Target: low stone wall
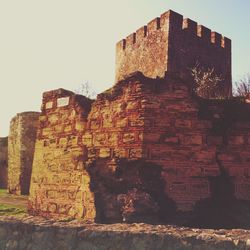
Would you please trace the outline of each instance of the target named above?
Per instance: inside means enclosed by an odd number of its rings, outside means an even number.
[[[87,224],[79,221],[63,222],[58,222],[50,220],[46,220],[38,217],[26,217],[21,219],[0,217],[0,249],[5,249],[20,250],[24,249],[49,250],[54,250],[58,249],[63,250],[75,250],[86,249],[90,250],[119,249],[138,249],[142,250],[147,249],[182,250],[196,250],[200,249],[207,250],[219,250],[250,249],[250,231],[234,229],[235,230],[206,230],[185,228],[181,228],[170,226],[139,224],[114,224],[110,225],[94,224]]]

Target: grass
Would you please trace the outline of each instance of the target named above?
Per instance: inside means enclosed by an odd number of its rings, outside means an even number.
[[[20,207],[22,206],[17,206],[4,204],[0,204],[0,216],[4,216],[11,215],[11,216],[16,215],[14,216],[18,215],[22,215],[26,214],[26,208]]]
[[[6,189],[0,189],[0,216],[21,216],[26,214],[27,213],[27,209],[25,205],[23,205],[23,202],[20,202],[27,198],[23,196],[12,195],[8,194]],[[13,203],[14,204],[9,204],[9,203]]]
[[[0,195],[7,194],[7,190],[5,189],[0,189]]]

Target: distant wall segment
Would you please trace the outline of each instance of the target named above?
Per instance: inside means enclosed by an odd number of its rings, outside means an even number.
[[[2,188],[6,189],[7,187],[7,182],[8,164],[8,137],[3,137],[1,138],[0,139],[0,188]]]
[[[37,131],[39,112],[22,112],[24,113],[19,113],[11,120],[8,141],[8,189],[10,193],[15,194],[29,194],[30,181],[32,168],[33,158]]]

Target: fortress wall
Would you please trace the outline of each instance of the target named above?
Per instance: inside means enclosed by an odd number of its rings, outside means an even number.
[[[135,173],[132,177],[129,173],[124,175],[120,167],[121,163],[120,161],[125,160],[124,170],[131,173],[131,166],[128,164],[146,156],[142,146],[144,125],[143,112],[143,104],[141,84],[132,80],[126,82],[122,83],[99,95],[94,103],[88,116],[87,131],[83,136],[83,141],[88,149],[89,169],[91,176],[91,189],[95,195],[97,214],[96,220],[103,222],[113,222],[121,221],[121,208],[118,199],[119,194],[123,194],[127,193],[128,189],[132,189],[135,180],[139,181]]]
[[[129,175],[129,180],[122,180],[115,176],[120,158],[129,161],[135,161],[144,157],[144,153],[142,148],[143,132],[144,128],[142,91],[140,82],[133,82],[133,76],[131,79],[99,95],[94,103],[82,96],[78,96],[66,90],[57,90],[44,93],[42,107],[36,144],[31,183],[29,205],[29,213],[49,217],[69,217],[89,219],[102,219],[106,221],[121,221],[117,198],[120,190],[126,188],[126,181],[130,183],[138,177]],[[65,102],[62,106],[58,106],[58,99]],[[104,179],[105,183],[101,183]]]
[[[8,164],[8,137],[2,137],[4,138],[0,138],[0,188],[6,189],[7,187],[7,182]]]
[[[188,89],[180,80],[169,80],[161,83],[160,90],[158,93],[152,89],[145,94],[146,122],[151,125],[146,128],[144,134],[144,146],[148,156],[147,161],[160,165],[163,169],[162,176],[165,181],[165,192],[176,204],[178,210],[185,211],[193,210],[196,202],[202,199],[208,198],[210,194],[209,182],[207,176],[219,175],[219,170],[215,160],[215,147],[206,144],[206,136],[212,125],[209,121],[199,121],[198,116],[199,108],[197,102],[192,98]]]
[[[28,209],[30,213],[50,217],[55,216],[91,219],[95,218],[95,209],[93,196],[89,189],[89,177],[86,171],[85,164],[87,157],[87,150],[82,137],[85,131],[87,123],[87,116],[91,106],[92,101],[82,96],[76,95],[72,92],[60,89],[54,91],[44,92],[43,97],[42,112],[39,118],[38,136],[36,141],[30,192],[29,205]]]
[[[157,18],[148,23],[148,25],[141,28],[135,33],[131,34],[125,39],[117,43],[116,50],[116,81],[120,80],[131,73],[137,71],[141,71],[145,76],[153,78],[160,77],[164,77],[165,72],[173,72],[190,76],[190,68],[194,67],[198,61],[207,71],[207,68],[214,68],[216,73],[222,76],[223,80],[222,84],[225,94],[231,95],[232,86],[231,71],[231,40],[215,32],[211,32],[211,30],[189,19],[183,19],[183,16],[170,10]]]
[[[234,184],[234,193],[236,198],[242,200],[250,200],[250,195],[249,191],[250,183],[249,176],[250,178],[250,151],[249,147],[250,141],[250,105],[241,101],[234,100],[222,102],[218,101],[203,101],[200,111],[201,115],[200,119],[212,121],[213,129],[209,131],[206,138],[208,144],[215,144],[217,147],[217,160],[220,165],[224,167]]]
[[[193,98],[185,84],[181,80],[171,79],[166,79],[166,82],[151,84],[146,84],[148,91],[143,92],[143,96],[145,111],[145,124],[150,124],[145,129],[143,136],[143,147],[148,161],[162,166],[163,170],[162,175],[165,180],[165,191],[167,195],[175,201],[179,210],[184,211],[188,211],[193,210],[198,201],[203,200],[214,195],[212,188],[212,180],[222,176],[229,179],[233,184],[233,195],[238,199],[249,200],[249,161],[250,149],[249,151],[250,121],[249,116],[250,112],[250,108],[249,104],[230,101],[226,104],[221,101],[212,105],[211,103],[201,104],[198,98]],[[224,192],[225,196],[231,191],[228,190]],[[144,84],[148,82],[145,78]]]
[[[232,100],[206,100],[194,97],[184,81],[173,75],[158,80],[147,78],[137,72],[98,96],[97,100],[92,103],[89,99],[64,90],[49,91],[44,94],[33,166],[29,206],[30,213],[51,217],[61,216],[90,219],[96,219],[103,222],[117,222],[128,218],[124,214],[130,214],[131,209],[140,215],[147,211],[138,221],[145,221],[157,206],[161,207],[160,212],[168,216],[168,212],[159,202],[166,201],[166,208],[175,204],[178,210],[184,212],[193,211],[199,202],[217,197],[221,200],[221,195],[240,200],[249,201],[249,164],[250,108],[248,104]],[[128,207],[121,205],[119,196],[130,200]],[[142,202],[143,210],[137,210],[135,202]],[[160,169],[161,178],[157,175]]]
[[[142,90],[141,84],[132,80],[128,80],[125,84],[127,86],[115,87],[99,95],[97,99],[92,106],[92,108],[88,116],[88,132],[83,135],[83,140],[88,148],[88,158],[91,159],[102,158],[110,159],[115,158],[138,159],[144,156],[142,148],[143,133],[145,124],[143,115],[144,111],[143,107]]]
[[[162,177],[165,181],[165,194],[175,202],[179,211],[192,211],[198,201],[211,197],[211,191],[210,178],[222,175],[220,165],[221,161],[229,176],[234,176],[232,168],[239,169],[247,165],[247,158],[242,158],[236,167],[236,162],[229,160],[229,166],[219,159],[227,152],[231,154],[242,150],[241,145],[231,145],[232,139],[225,143],[224,135],[214,135],[213,130],[214,123],[213,118],[204,119],[200,117],[200,104],[192,95],[186,84],[179,78],[156,80],[146,78],[139,74],[135,74],[116,85],[106,93],[100,95],[93,105],[88,117],[88,132],[84,134],[88,139],[87,147],[89,151],[88,158],[92,161],[100,161],[100,168],[110,168],[110,180],[116,170],[120,158],[128,161],[127,165],[135,160],[142,160],[162,167]],[[247,185],[242,184],[240,189],[245,191],[239,191],[238,185],[235,181],[235,195],[238,199],[246,191]],[[103,202],[102,209],[111,211],[116,201]],[[226,138],[238,138],[242,132],[238,130],[230,131]],[[244,174],[237,179],[245,182]],[[105,193],[104,187],[100,188],[101,192]],[[131,176],[131,187],[134,179]],[[111,206],[105,209],[105,204]],[[249,200],[246,196],[242,199]],[[247,120],[245,126],[249,126]],[[119,127],[122,122],[123,126]]]
[[[34,151],[39,113],[37,112],[24,112],[22,113],[18,113],[11,121],[10,126],[10,130],[8,140],[8,188],[10,193],[15,194],[29,194],[30,178],[31,174]]]
[[[249,186],[248,182],[249,164],[249,151],[248,147],[250,123],[249,117],[250,105],[236,101],[207,101],[194,97],[184,81],[179,78],[172,76],[159,80],[154,80],[146,78],[139,74],[134,74],[132,78],[118,84],[110,92],[112,93],[120,84],[122,91],[116,94],[117,98],[108,101],[104,94],[103,99],[96,102],[92,107],[99,107],[96,111],[100,120],[98,129],[93,131],[93,136],[98,136],[99,131],[103,137],[102,145],[95,143],[92,148],[96,150],[95,159],[102,157],[110,160],[109,164],[115,166],[118,159],[125,157],[129,161],[133,160],[129,153],[122,155],[115,155],[114,151],[120,148],[136,148],[143,153],[138,155],[135,159],[147,160],[145,161],[162,167],[162,177],[165,181],[165,194],[176,203],[178,211],[192,211],[198,202],[213,197],[213,181],[223,176],[225,170],[226,176],[232,183],[234,197],[240,200],[249,200]],[[134,134],[139,132],[140,143],[132,140],[128,145],[123,143],[124,131]],[[121,120],[121,115],[128,119],[128,125],[118,132],[116,126],[116,119]],[[134,107],[134,111],[124,110],[117,116],[116,102],[125,107]],[[106,134],[119,135],[115,143],[111,145]],[[106,155],[99,154],[101,147],[105,148],[108,144],[108,150],[101,149]],[[102,124],[110,121],[109,128],[104,128]],[[87,121],[91,123],[91,112]],[[127,97],[121,93],[130,93]],[[137,123],[137,127],[130,126]],[[103,166],[108,163],[102,162]]]

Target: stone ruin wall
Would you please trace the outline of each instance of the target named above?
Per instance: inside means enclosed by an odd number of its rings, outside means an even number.
[[[222,74],[224,81],[221,86],[225,95],[231,95],[231,40],[200,25],[172,11],[168,11],[131,35],[117,44],[116,59],[116,75],[117,83],[110,89],[98,95],[95,101],[62,89],[44,93],[34,157],[29,204],[29,213],[51,217],[73,217],[106,222],[129,221],[135,219],[142,221],[156,214],[160,216],[160,220],[172,217],[172,212],[189,214],[189,212],[202,210],[200,218],[209,218],[207,209],[212,207],[219,216],[225,214],[239,201],[250,202],[249,175],[250,152],[249,148],[250,124],[250,106],[242,100],[204,100],[194,95],[189,85],[188,67],[194,66],[197,60],[205,67],[214,67],[217,74]],[[241,214],[239,210],[233,214]]]
[[[225,170],[227,174],[231,177],[234,185],[234,194],[237,199],[250,200],[249,191],[249,170],[250,164],[249,160],[250,152],[249,146],[250,126],[250,106],[247,104],[239,104],[228,101],[229,105],[225,106],[222,100],[212,105],[209,101],[204,105],[207,109],[202,106],[199,100],[193,96],[185,83],[180,80],[171,79],[157,83],[157,81],[151,86],[147,84],[148,91],[144,92],[145,118],[144,122],[149,125],[145,127],[143,138],[143,147],[147,155],[147,160],[162,166],[163,170],[162,175],[165,180],[166,186],[165,192],[176,202],[178,210],[186,211],[194,209],[197,202],[211,196],[211,184],[210,179],[221,175],[221,171]],[[232,112],[229,118],[225,115]],[[242,116],[238,115],[240,112]]]
[[[190,77],[190,68],[194,67],[198,61],[203,68],[214,68],[217,74],[221,75],[224,81],[222,83],[223,94],[227,95],[231,95],[232,88],[231,69],[231,40],[216,32],[211,32],[211,30],[187,18],[183,20],[183,16],[170,10],[162,14],[160,18],[156,18],[144,26],[121,41],[117,43],[116,50],[116,81],[122,80],[128,75],[136,71],[141,71],[145,76],[153,78],[159,77],[163,78],[166,72],[182,74]]]
[[[95,218],[95,197],[89,189],[89,175],[86,170],[86,165],[90,162],[100,159],[108,159],[108,168],[112,173],[112,169],[116,164],[112,159],[122,158],[123,159],[139,159],[143,156],[142,147],[143,118],[138,112],[140,98],[140,87],[135,94],[131,94],[130,88],[121,93],[119,92],[124,90],[118,88],[118,92],[121,96],[116,97],[117,93],[107,92],[91,105],[92,102],[82,96],[77,96],[68,91],[60,90],[45,93],[43,99],[42,113],[40,117],[40,122],[37,140],[32,174],[29,207],[30,212],[34,214],[41,214],[49,217],[57,214],[61,216],[83,217],[86,219],[91,219]],[[109,200],[106,196],[107,200],[102,205],[103,210],[107,212],[106,217],[112,217],[112,207],[115,201]],[[68,102],[63,107],[57,107],[57,101],[61,98],[68,98]],[[112,95],[116,96],[112,101]]]
[[[28,209],[31,213],[50,217],[59,215],[64,216],[91,219],[95,218],[95,208],[93,195],[89,187],[89,176],[85,169],[85,163],[87,159],[87,150],[84,141],[88,141],[88,136],[83,137],[87,124],[87,117],[92,101],[85,97],[73,94],[72,92],[61,89],[55,91],[45,92],[43,96],[42,112],[39,119],[39,125],[35,149]]]
[[[29,210],[34,214],[39,214],[47,216],[63,216],[84,217],[88,219],[94,219],[98,210],[102,210],[102,217],[108,220],[114,218],[119,220],[118,196],[124,192],[119,185],[125,185],[117,175],[120,162],[125,160],[125,168],[131,166],[137,169],[137,162],[140,161],[155,167],[159,166],[162,170],[161,177],[164,181],[163,189],[166,198],[172,200],[178,211],[186,212],[194,210],[197,203],[212,196],[211,183],[211,178],[219,177],[224,169],[232,181],[234,188],[234,197],[240,200],[250,200],[249,191],[249,165],[250,153],[248,145],[250,133],[249,108],[248,104],[232,105],[235,109],[235,119],[231,120],[227,128],[216,131],[216,127],[222,122],[227,123],[224,116],[225,110],[223,102],[214,104],[206,103],[207,111],[199,98],[195,98],[183,80],[175,77],[155,80],[147,78],[141,74],[137,73],[116,85],[109,90],[99,95],[96,101],[92,103],[84,97],[79,97],[67,91],[57,92],[48,92],[45,96],[43,102],[43,111],[41,115],[33,169]],[[142,180],[132,173],[128,175],[127,190],[143,185]],[[70,104],[61,107],[55,106],[63,96],[65,102]],[[95,180],[95,175],[91,175],[92,169],[100,169],[93,173],[101,175]],[[245,117],[237,117],[237,112],[245,112]],[[85,101],[80,102],[81,98]]]
[[[5,189],[7,188],[7,183],[8,165],[8,137],[2,137],[4,138],[0,138],[0,188]]]
[[[30,181],[32,166],[37,129],[38,122],[39,112],[22,112],[24,113],[19,113],[11,120],[8,141],[8,187],[9,193],[18,195],[23,194],[29,194]]]
[[[94,137],[102,133],[103,140],[101,144],[96,139],[92,140],[96,158],[106,158],[113,162],[118,158],[125,158],[131,160],[144,159],[148,162],[156,164],[162,167],[162,176],[165,181],[165,192],[176,204],[178,210],[185,211],[193,210],[197,202],[211,196],[210,184],[209,179],[220,175],[221,167],[225,169],[229,176],[233,178],[235,189],[234,193],[236,198],[244,200],[250,200],[249,185],[249,161],[250,151],[248,147],[250,132],[250,122],[248,118],[250,109],[248,104],[236,105],[232,104],[229,110],[235,110],[233,120],[227,121],[224,116],[225,110],[223,104],[219,102],[214,106],[212,115],[203,115],[201,104],[191,93],[188,87],[182,80],[168,79],[159,81],[140,77],[128,81],[127,87],[121,87],[122,91],[111,101],[100,97],[94,104],[95,110],[98,106],[95,123],[99,124],[92,132]],[[118,131],[116,125],[120,121],[122,116],[126,118],[126,126]],[[112,144],[108,141],[110,133],[114,138],[117,133],[116,143]],[[124,155],[116,155],[116,151],[123,148]],[[237,118],[237,113],[245,112],[245,116]],[[216,132],[216,126],[219,121],[221,129]],[[91,123],[93,112],[88,116]],[[224,129],[223,124],[228,123],[228,127]],[[110,122],[109,127],[105,127],[106,122]]]

